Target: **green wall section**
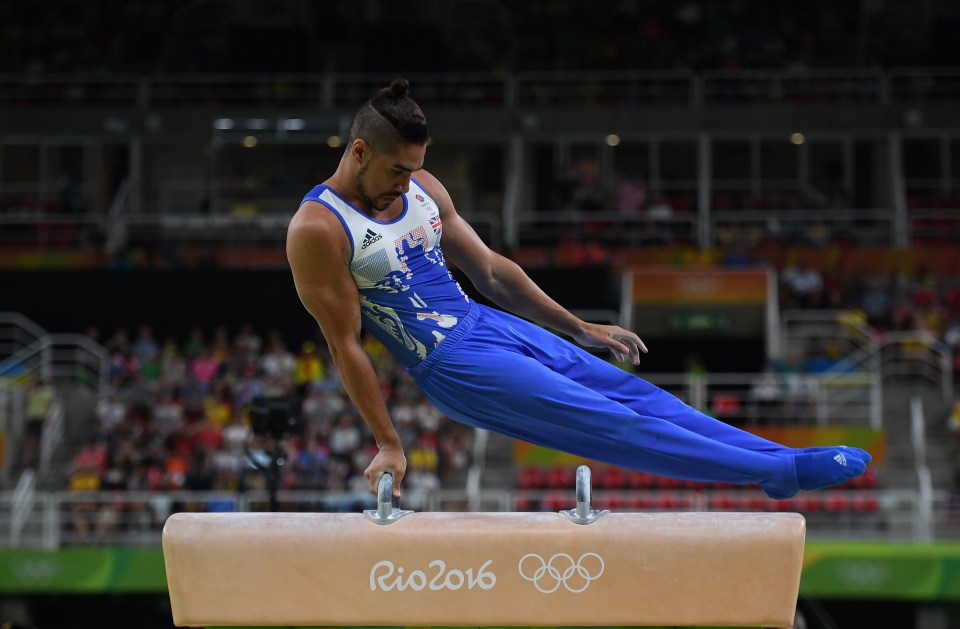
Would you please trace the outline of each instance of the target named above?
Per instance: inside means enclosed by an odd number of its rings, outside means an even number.
[[[161,548],[129,549],[125,548],[91,549],[84,548],[53,551],[33,550],[5,550],[0,553],[0,594],[55,594],[153,593],[166,591],[166,576]]]
[[[806,546],[800,594],[823,598],[876,599],[890,599],[910,601],[960,601],[960,543],[934,543],[928,544],[848,542],[808,542]]]
[[[914,601],[960,601],[960,543],[912,544],[908,543],[832,542],[811,541],[807,543],[800,594],[821,598],[880,599]],[[0,594],[63,594],[158,593],[167,591],[162,551],[158,548],[133,549],[125,548],[104,549],[66,549],[57,551],[29,550],[0,550]]]

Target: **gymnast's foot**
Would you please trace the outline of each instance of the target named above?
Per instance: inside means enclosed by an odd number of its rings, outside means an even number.
[[[844,448],[826,448],[817,452],[802,452],[795,455],[794,461],[799,489],[803,491],[811,491],[841,484],[863,473],[866,469],[867,463],[862,459],[853,455]],[[764,488],[765,493],[772,499],[786,499],[796,494],[788,494],[778,491]]]
[[[872,459],[872,455],[867,451],[860,448],[845,446],[839,446],[814,447],[800,448],[795,450],[797,454],[806,453],[815,453],[833,450],[840,450],[848,457],[852,456],[860,459],[868,464]]]

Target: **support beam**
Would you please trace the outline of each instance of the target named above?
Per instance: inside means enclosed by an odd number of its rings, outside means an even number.
[[[363,514],[249,513],[219,514],[181,514],[169,517],[163,532],[163,546],[174,621],[179,626],[321,625],[362,626],[512,625],[516,626],[707,625],[784,627],[793,623],[804,547],[805,521],[798,513],[614,513],[582,526],[557,513],[415,513],[382,527]]]

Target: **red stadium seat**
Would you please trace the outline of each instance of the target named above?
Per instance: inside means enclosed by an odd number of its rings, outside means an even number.
[[[736,508],[736,503],[733,492],[723,490],[713,492],[709,495],[707,503],[710,510],[718,510],[731,511]]]
[[[546,474],[546,487],[550,489],[573,489],[575,486],[575,471],[569,467],[563,466],[556,466],[549,469]]]
[[[873,489],[877,487],[878,481],[878,474],[876,468],[868,467],[866,471],[861,475],[851,480],[850,484],[854,489],[863,490]]]
[[[879,508],[878,500],[872,492],[868,493],[866,492],[863,494],[857,494],[852,497],[852,507],[855,511],[862,512],[876,512]]]
[[[575,508],[575,495],[571,492],[551,491],[546,494],[542,502],[542,511],[556,511]]]
[[[825,509],[832,512],[841,512],[851,510],[851,499],[848,493],[841,490],[834,490],[829,493],[824,501]]]
[[[619,489],[627,486],[627,475],[624,469],[616,466],[608,466],[599,470],[594,480],[594,484],[598,487],[609,489]]]
[[[792,500],[788,499],[784,500],[771,500],[770,502],[772,511],[779,511],[784,512],[789,511],[793,511],[795,508]]]
[[[820,511],[823,505],[821,498],[814,494],[801,494],[792,499],[796,510],[802,512],[813,512]]]
[[[518,511],[523,511],[527,512],[537,510],[537,505],[535,501],[527,495],[523,494],[518,494],[515,498],[515,509]]]
[[[761,492],[754,490],[746,490],[741,495],[741,505],[744,510],[753,511],[766,511],[770,509],[771,505],[771,501]]]
[[[627,476],[627,486],[632,489],[646,489],[653,486],[653,476],[647,473],[635,471],[630,471]]]
[[[670,477],[656,476],[655,479],[655,486],[661,489],[676,489],[680,488],[682,484],[680,480],[675,478]]]
[[[520,469],[518,476],[517,487],[523,489],[537,489],[545,487],[545,481],[543,469],[537,466],[525,466]]]
[[[612,509],[610,510],[622,509],[625,507],[627,502],[624,496],[618,492],[605,491],[597,496],[593,502],[595,508],[600,509]]]

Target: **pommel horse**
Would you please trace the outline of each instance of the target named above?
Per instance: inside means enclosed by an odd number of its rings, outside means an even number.
[[[576,509],[550,513],[414,513],[393,507],[390,475],[379,478],[377,509],[353,514],[301,513],[177,513],[168,518],[161,536],[174,622],[178,626],[504,626],[641,626],[646,625],[787,627],[793,624],[804,550],[805,519],[796,513],[614,513],[591,509],[590,469],[583,465],[577,470]]]

